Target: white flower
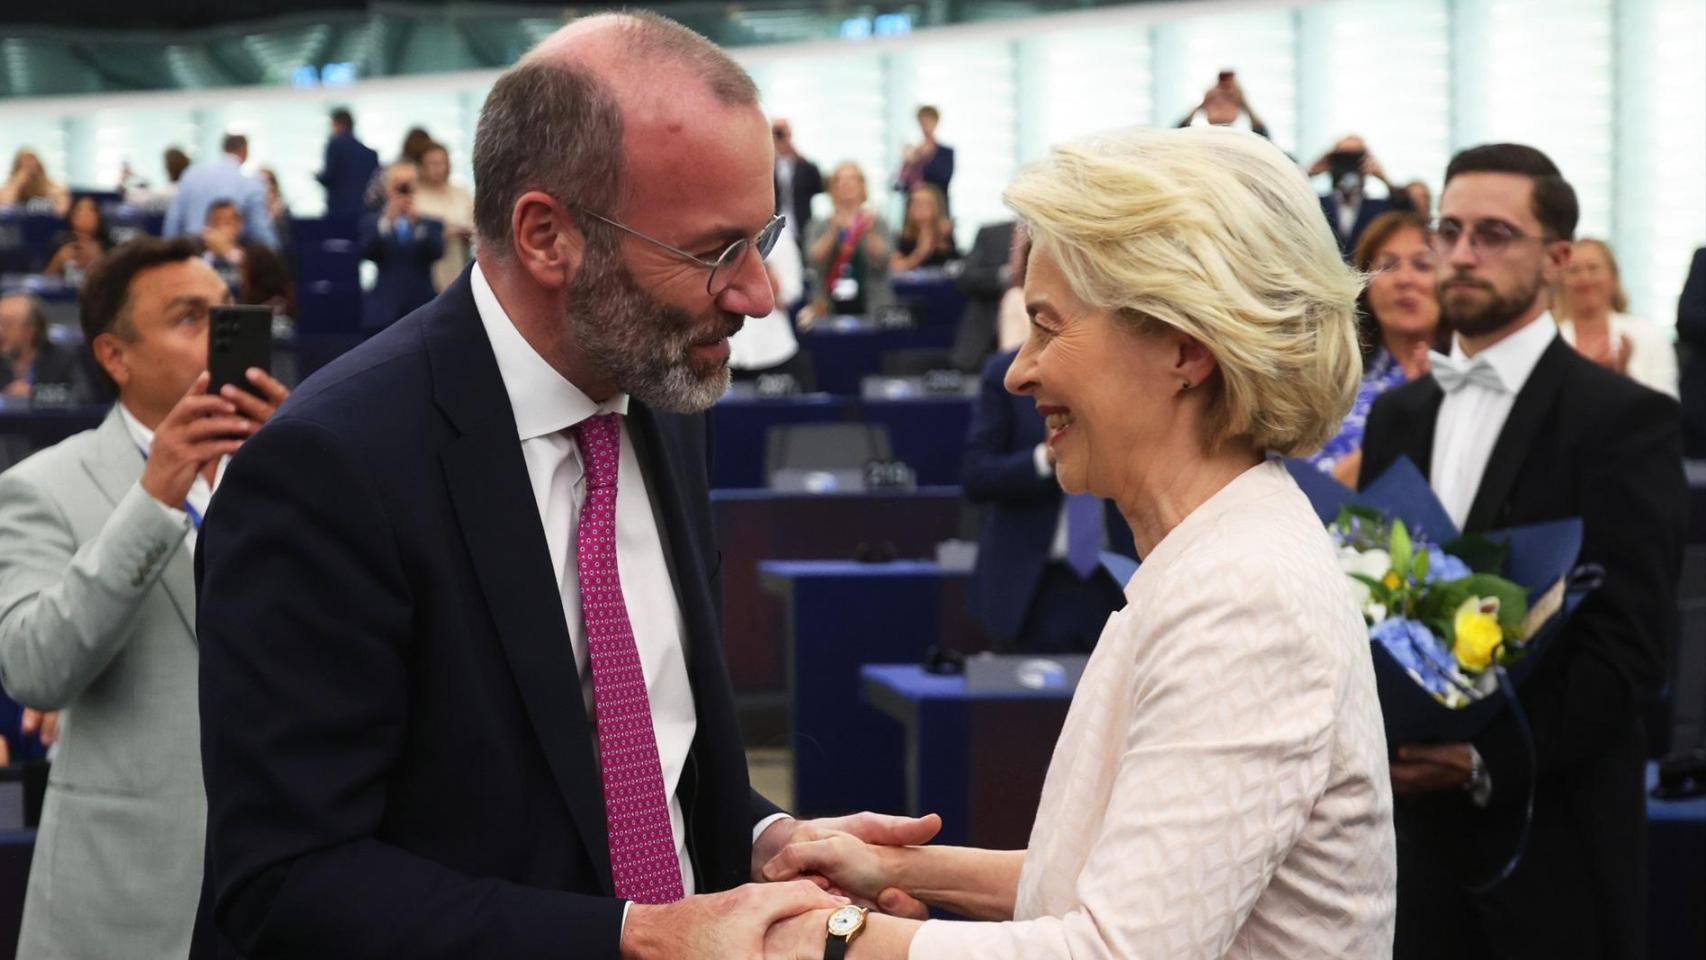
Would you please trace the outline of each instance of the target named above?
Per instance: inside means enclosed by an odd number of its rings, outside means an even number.
[[[1346,573],[1356,605],[1370,623],[1377,623],[1386,619],[1387,611],[1384,605],[1372,600],[1368,585],[1349,575],[1358,574],[1378,581],[1391,570],[1390,556],[1386,550],[1378,549],[1360,551],[1346,545],[1340,547],[1338,553],[1339,564]]]

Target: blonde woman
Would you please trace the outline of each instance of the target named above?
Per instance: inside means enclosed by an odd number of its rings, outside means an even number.
[[[1647,387],[1674,397],[1678,395],[1678,367],[1675,349],[1666,331],[1650,321],[1627,314],[1628,300],[1622,285],[1617,261],[1609,245],[1598,239],[1582,238],[1573,243],[1570,260],[1555,296],[1554,312],[1563,338],[1587,358],[1625,375]]]
[[[0,187],[0,206],[25,205],[35,202],[45,203],[56,216],[66,217],[71,205],[71,198],[69,190],[49,177],[38,155],[29,149],[21,149],[15,154],[9,177]]]
[[[1252,134],[1217,127],[1178,130],[1134,129],[1061,147],[1019,176],[1004,196],[1033,239],[1024,289],[1031,331],[1007,375],[1007,389],[1034,399],[1048,426],[1047,449],[1062,488],[1114,499],[1130,527],[1143,564],[1125,588],[1127,607],[1110,617],[1080,682],[1053,757],[1027,850],[997,851],[941,847],[879,848],[830,832],[789,847],[765,868],[770,879],[819,874],[835,888],[895,912],[916,913],[918,900],[982,922],[918,921],[845,908],[803,915],[771,929],[769,956],[860,960],[1256,958],[1287,960],[1389,958],[1392,946],[1396,883],[1389,771],[1368,643],[1322,523],[1272,453],[1307,454],[1336,431],[1362,373],[1353,307],[1358,291],[1303,176],[1278,149]]]

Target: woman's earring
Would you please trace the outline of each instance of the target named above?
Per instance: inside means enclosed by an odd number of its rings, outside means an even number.
[[[1181,391],[1189,391],[1192,387],[1191,381],[1187,379],[1181,379]]]

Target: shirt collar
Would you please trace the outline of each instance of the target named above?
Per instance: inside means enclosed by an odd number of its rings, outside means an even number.
[[[145,457],[151,452],[152,441],[154,436],[154,431],[146,427],[120,402],[117,406],[123,422],[131,439]]]
[[[481,268],[477,263],[471,270],[471,282],[474,301],[491,346],[513,412],[519,438],[524,441],[557,433],[595,415],[605,413],[627,414],[629,399],[627,393],[619,393],[602,403],[595,403],[540,356],[518,331],[484,276]]]
[[[1544,353],[1557,335],[1557,325],[1548,311],[1542,313],[1520,330],[1480,352],[1473,359],[1477,361],[1484,359],[1499,375],[1501,381],[1513,395],[1519,392]],[[1463,351],[1460,337],[1454,337],[1451,356],[1465,364],[1473,362]]]

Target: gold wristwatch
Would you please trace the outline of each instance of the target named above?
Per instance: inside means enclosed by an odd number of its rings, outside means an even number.
[[[868,910],[857,906],[848,905],[839,908],[830,915],[827,922],[827,940],[823,960],[845,960],[847,951],[851,943],[863,930],[865,926]]]

